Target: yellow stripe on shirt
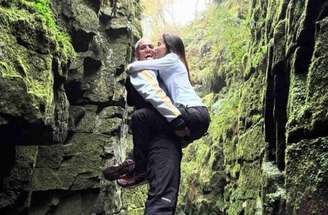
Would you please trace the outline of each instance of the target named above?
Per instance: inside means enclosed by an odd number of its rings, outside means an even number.
[[[144,70],[139,72],[140,77],[147,81],[150,86],[158,96],[161,100],[172,113],[177,116],[181,115],[180,111],[173,105],[171,100],[170,99],[160,87],[158,83],[158,80],[153,77],[155,76],[152,76],[149,70]]]

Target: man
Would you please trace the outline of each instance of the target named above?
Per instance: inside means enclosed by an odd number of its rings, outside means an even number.
[[[128,103],[137,107],[137,109],[132,115],[131,124],[131,128],[133,132],[135,167],[132,162],[125,161],[122,165],[118,166],[121,174],[125,171],[130,173],[118,179],[118,184],[124,187],[128,187],[137,184],[143,180],[144,172],[146,172],[146,177],[150,186],[146,203],[145,214],[154,215],[159,214],[163,215],[168,214],[174,214],[177,201],[180,179],[180,166],[182,154],[181,149],[181,141],[172,131],[181,136],[185,135],[186,126],[180,112],[172,103],[164,86],[158,78],[156,71],[145,70],[130,76],[131,85],[127,81],[128,99]],[[154,51],[150,40],[143,38],[136,43],[135,55],[138,60],[145,60],[154,56]],[[105,169],[104,173],[105,177],[109,175]]]

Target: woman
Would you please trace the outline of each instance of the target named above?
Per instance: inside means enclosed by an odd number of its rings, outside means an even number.
[[[195,92],[190,82],[190,77],[188,65],[186,58],[184,45],[180,37],[167,33],[162,35],[158,43],[158,46],[155,51],[157,59],[140,61],[137,61],[129,65],[127,69],[130,74],[147,69],[152,70],[158,70],[159,77],[160,77],[166,86],[170,94],[172,101],[178,108],[181,112],[187,126],[188,130],[176,130],[175,132],[179,137],[184,135],[184,140],[191,141],[198,139],[204,135],[208,128],[210,120],[208,110],[202,102],[200,98]]]

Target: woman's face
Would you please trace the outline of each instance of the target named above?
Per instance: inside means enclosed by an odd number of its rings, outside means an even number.
[[[163,40],[163,38],[159,38],[161,39],[159,40],[156,48],[155,49],[155,58],[160,58],[165,56],[167,52],[167,49]]]

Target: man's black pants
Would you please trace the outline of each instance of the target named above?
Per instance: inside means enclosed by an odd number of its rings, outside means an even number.
[[[165,136],[159,136],[154,138],[150,144],[148,156],[147,171],[147,178],[149,182],[150,188],[148,192],[148,197],[146,202],[145,215],[171,215],[175,213],[180,182],[180,173],[181,175],[180,167],[182,155],[181,145],[176,139]]]
[[[158,112],[148,108],[137,109],[132,115],[131,128],[133,133],[134,151],[134,157],[136,164],[136,171],[139,172],[147,171],[147,179],[150,186],[145,207],[145,215],[172,215],[175,211],[180,181],[180,166],[182,154],[181,144],[179,140],[170,129],[166,119],[161,116]]]
[[[180,180],[180,168],[182,153],[182,141],[174,134],[165,118],[156,111],[148,108],[137,109],[132,115],[131,126],[133,132],[134,152],[134,157],[136,164],[136,172],[147,172],[147,177],[150,187],[146,204],[145,215],[169,215],[174,214],[176,206]],[[178,107],[186,121],[187,125],[191,132],[190,141],[197,139],[204,135],[208,128],[210,119],[206,107],[194,107],[186,108],[182,106]]]

